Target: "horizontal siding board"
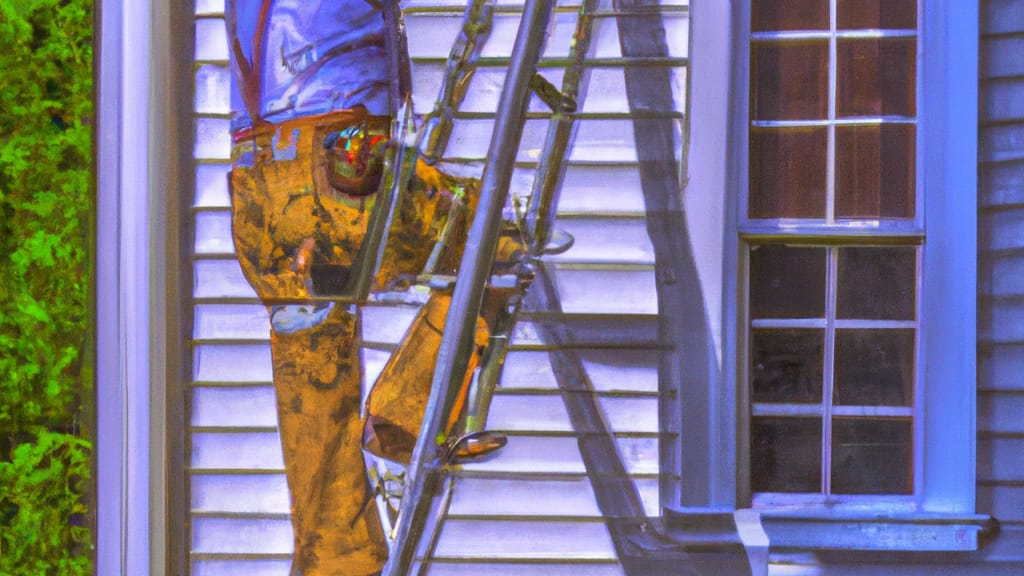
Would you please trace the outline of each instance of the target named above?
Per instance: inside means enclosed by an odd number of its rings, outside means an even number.
[[[456,483],[449,515],[454,517],[463,516],[575,516],[591,518],[600,516],[592,486],[586,478],[567,480],[528,480],[485,478],[458,478]]]
[[[585,348],[607,347],[624,348],[654,348],[659,346],[657,318],[653,316],[637,316],[617,315],[590,317],[561,316],[557,319],[565,334],[556,340],[534,322],[535,316],[528,313],[522,315],[512,333],[512,346],[524,347],[557,345],[561,346]]]
[[[365,348],[361,350],[363,374],[363,380],[364,404],[365,402],[365,395],[368,394],[370,388],[377,379],[383,370],[391,356],[391,352],[389,351]]]
[[[1020,58],[1024,51],[1024,34],[1020,35],[984,38],[981,42],[980,73],[982,78],[996,78],[1003,77],[1024,76],[1024,58]]]
[[[1024,204],[1024,161],[1017,162],[991,163],[979,166],[979,198],[983,206],[987,207],[1004,206],[1013,206]]]
[[[197,560],[192,563],[192,576],[289,576],[291,567],[291,560]]]
[[[990,543],[977,554],[976,558],[994,571],[1001,568],[1000,564],[1010,564],[1015,572],[1006,572],[1006,574],[1020,574],[1024,563],[1024,525],[1006,523],[1001,526],[1000,532],[995,540]]]
[[[231,114],[230,89],[230,71],[228,66],[217,64],[204,64],[197,67],[195,75],[194,111],[201,114]]]
[[[630,110],[625,88],[623,67],[609,66],[591,69],[586,87],[586,97],[577,111],[586,114],[627,114]],[[458,110],[462,113],[492,114],[496,112],[507,68],[495,66],[478,66],[469,83],[465,98]],[[414,77],[413,88],[414,103],[418,112],[425,113],[433,109],[443,81],[444,64],[434,61],[417,62],[417,73]],[[684,107],[685,72],[681,69],[672,69],[675,110],[682,111]],[[543,68],[540,73],[553,85],[561,87],[564,72],[561,68]],[[528,113],[551,113],[550,108],[536,95],[531,96],[528,106]]]
[[[195,186],[193,202],[193,206],[205,208],[225,208],[230,207],[230,197],[228,183],[228,174],[230,170],[230,164],[225,163],[221,164],[202,164],[195,167]]]
[[[599,399],[608,425],[612,432],[634,432],[654,434],[659,433],[658,418],[658,409],[659,399],[655,397],[636,398],[614,397],[603,397]]]
[[[509,443],[491,458],[466,463],[463,468],[469,472],[561,473],[580,474],[586,471],[581,457],[576,439],[567,437],[516,436],[510,439]]]
[[[984,162],[999,162],[1024,160],[1024,122],[1016,122],[985,127],[981,131],[979,145],[979,159]]]
[[[982,563],[971,565],[960,563],[952,565],[948,563],[928,563],[920,558],[907,560],[898,560],[888,564],[877,560],[866,562],[858,566],[828,564],[798,565],[770,565],[768,572],[769,576],[1020,576],[1020,566],[1001,565]]]
[[[576,352],[593,384],[595,389],[604,392],[658,392],[658,352],[654,350],[583,350]]]
[[[209,254],[233,254],[235,249],[232,236],[231,215],[230,211],[224,210],[208,211],[199,212],[194,215],[195,221],[195,251],[196,255]]]
[[[979,114],[981,122],[1003,122],[1024,120],[1024,78],[1020,77],[1006,79],[994,80],[987,82],[980,96],[980,109]],[[1018,61],[1024,60],[1018,52],[1017,57]],[[1024,37],[1018,41],[1024,47]],[[1024,69],[1024,64],[1020,65]]]
[[[977,443],[978,463],[977,478],[981,481],[1024,481],[1024,436],[986,436],[979,438]]]
[[[192,511],[206,514],[213,513],[257,513],[280,514],[290,512],[290,506],[286,477],[282,474],[236,475],[211,474],[191,475],[190,485],[191,505]]]
[[[1024,523],[1024,482],[1020,485],[982,485],[978,487],[977,498],[977,509],[982,513],[990,514],[1001,522]]]
[[[978,408],[978,429],[982,431],[1000,433],[1013,433],[1024,434],[1024,391],[1017,392],[986,392],[979,395]],[[1024,453],[1020,456],[1024,460]]]
[[[557,268],[554,275],[555,283],[559,294],[562,310],[566,313],[653,315],[658,313],[657,296],[653,269],[585,269]]]
[[[983,294],[996,297],[1017,297],[1024,296],[1024,254],[1012,253],[1004,254],[992,253],[983,255],[980,259],[979,280],[979,291]]]
[[[194,306],[193,337],[197,339],[270,339],[270,325],[268,312],[266,306],[259,304],[251,305],[229,304],[203,304]]]
[[[203,344],[194,346],[193,353],[194,380],[215,382],[219,381],[234,382],[271,382],[273,377],[270,346],[266,344]]]
[[[224,0],[195,0],[195,15],[213,14],[220,15],[224,13]]]
[[[532,430],[540,432],[572,432],[573,428],[563,401],[559,395],[525,395],[502,394],[494,398],[488,420],[488,428],[503,431],[525,432]]]
[[[194,517],[192,521],[192,553],[211,553],[234,554],[257,553],[268,554],[291,553],[293,549],[293,535],[290,521],[286,519],[249,519]]]
[[[571,351],[581,362],[595,390],[599,392],[654,393],[658,392],[657,352],[652,350],[624,350],[606,349],[590,350],[584,349]],[[506,360],[500,386],[505,390],[552,390],[558,388],[547,351],[512,350]]]
[[[361,325],[363,342],[376,343],[396,344],[400,342],[412,321],[418,312],[418,307],[410,306],[367,306],[362,308],[362,321]]]
[[[191,415],[191,425],[197,427],[277,427],[276,395],[272,385],[235,388],[198,386],[192,388]]]
[[[192,441],[191,468],[196,469],[230,469],[275,470],[283,469],[284,465],[280,442],[277,432],[233,432],[229,433],[207,432],[192,433]]]
[[[564,213],[643,214],[645,207],[640,180],[640,173],[638,165],[604,165],[570,164],[566,168],[566,172],[559,199],[559,211]]]
[[[195,121],[193,156],[198,159],[220,160],[225,161],[230,159],[230,120],[223,118],[207,118],[199,117]]]
[[[232,259],[217,259],[215,260],[196,260],[193,264],[193,277],[194,281],[193,296],[200,299],[221,298],[247,298],[256,299],[257,295],[245,278],[238,260]]]
[[[590,263],[654,264],[654,250],[647,233],[646,222],[643,218],[629,219],[593,219],[561,218],[557,224],[557,228],[573,235],[574,241],[573,247],[563,254],[549,257],[548,260],[555,262]]]
[[[630,437],[628,438],[616,438],[615,442],[627,473],[633,475],[653,475],[659,473],[658,437]]]
[[[580,452],[577,437],[515,435],[510,437],[508,444],[492,457],[464,464],[463,468],[467,473],[491,475],[495,473],[556,474],[582,474],[586,471]],[[649,475],[658,473],[658,439],[654,437],[619,437],[614,440],[629,475]]]
[[[508,353],[504,365],[499,384],[502,389],[515,390],[554,390],[558,387],[550,360],[550,354],[546,351],[536,351],[514,350]]]
[[[224,20],[220,18],[206,18],[195,21],[195,48],[194,57],[196,61],[213,60],[228,60],[228,52],[227,32]]]
[[[442,527],[435,555],[444,558],[557,559],[594,559],[615,560],[615,551],[606,527],[602,522],[531,521],[500,521],[448,519]]]
[[[1024,248],[1024,207],[1004,210],[998,212],[982,215],[979,222],[979,242],[982,247],[989,250],[1004,250]]]
[[[979,365],[979,386],[985,390],[1008,391],[1024,391],[1024,344],[997,344],[980,349],[978,357]]]
[[[576,122],[577,128],[576,137],[568,159],[574,161],[609,162],[636,162],[637,158],[634,143],[633,121],[626,119],[584,119]],[[494,125],[493,119],[459,119],[454,124],[451,140],[446,151],[447,157],[476,159],[482,159],[488,148]],[[527,120],[524,124],[522,137],[516,158],[520,162],[537,161],[540,156],[549,122],[540,118]]]
[[[519,395],[506,393],[495,396],[491,409],[488,427],[497,430],[520,432],[532,430],[547,432],[570,432],[574,430],[560,394],[544,395]],[[599,399],[609,430],[614,433],[657,433],[657,398],[642,398],[607,397]],[[575,432],[589,432],[577,428]]]
[[[559,564],[535,562],[527,564],[507,563],[487,563],[486,561],[472,562],[447,563],[434,560],[427,571],[428,576],[626,576],[620,564],[583,565],[577,564]]]
[[[1020,10],[1020,0],[987,0],[980,3],[981,34],[995,34],[1024,33],[1024,10]]]
[[[1024,341],[1024,300],[1012,300],[998,299],[981,302],[978,312],[978,328],[979,338],[985,341],[998,343],[1007,342],[1019,342]]]
[[[443,13],[439,14],[423,13],[411,13],[406,15],[409,51],[414,59],[437,58],[447,58],[451,46],[461,27],[461,14]],[[518,29],[520,14],[498,13],[494,18],[491,32],[480,53],[483,58],[495,57],[508,58]],[[544,58],[563,58],[568,55],[576,22],[576,13],[562,12],[553,15],[550,34],[543,53]],[[595,23],[593,36],[601,38],[594,46],[590,55],[597,58],[612,58],[621,56],[616,23],[612,18],[598,18]],[[677,33],[666,35],[668,55],[674,57],[685,57],[687,50],[687,36],[686,14],[663,14],[666,28],[673,27]]]

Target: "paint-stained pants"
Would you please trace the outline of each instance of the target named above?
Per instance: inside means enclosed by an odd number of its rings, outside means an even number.
[[[286,334],[274,332],[272,336],[273,367],[283,452],[292,502],[292,517],[295,536],[294,573],[309,576],[367,575],[378,572],[386,559],[386,549],[376,506],[366,505],[370,496],[361,448],[362,430],[359,356],[354,337],[358,332],[357,317],[336,305],[325,321],[314,327]]]
[[[361,450],[364,428],[360,415],[361,369],[357,344],[358,317],[349,304],[309,299],[319,295],[310,270],[317,266],[354,273],[374,204],[375,196],[355,197],[339,193],[325,173],[338,163],[338,143],[329,151],[326,143],[348,128],[359,127],[374,135],[387,135],[388,119],[370,117],[358,110],[297,118],[277,125],[265,124],[234,136],[231,173],[232,233],[242,273],[271,311],[273,372],[278,404],[279,424],[291,500],[295,545],[292,576],[364,576],[377,573],[385,563],[387,551],[375,505],[366,506],[369,489]],[[398,201],[374,289],[385,289],[394,281],[422,270],[448,217],[459,218],[450,248],[443,251],[439,270],[450,274],[461,257],[466,221],[476,197],[476,181],[449,177],[419,164],[410,191]],[[461,190],[469,206],[453,209],[453,190]],[[422,349],[412,355],[430,357],[435,350]],[[423,414],[415,414],[410,429],[416,429]]]

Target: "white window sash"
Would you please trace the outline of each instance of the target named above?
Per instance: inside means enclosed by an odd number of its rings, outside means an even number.
[[[975,522],[976,287],[977,232],[976,228],[977,102],[978,1],[952,3],[923,0],[921,11],[919,88],[918,178],[920,214],[914,219],[927,223],[928,235],[922,251],[921,348],[920,388],[915,401],[915,434],[924,441],[915,444],[915,495],[908,508],[906,497],[851,497],[850,511],[876,509],[902,510],[915,516],[953,515]],[[704,430],[689,430],[682,450],[707,450],[707,468],[685,472],[700,475],[713,494],[704,505],[712,508],[749,507],[749,387],[745,365],[746,297],[740,278],[746,267],[740,236],[741,201],[748,183],[747,158],[749,27],[749,1],[725,3],[714,0],[694,0],[692,4],[690,118],[685,202],[693,243],[707,256],[697,262],[718,358],[717,372],[707,378],[713,405],[698,407],[713,414]],[[888,231],[893,242],[921,234],[917,227]],[[825,237],[837,232],[810,228],[806,231]],[[743,232],[759,238],[757,229],[744,227]]]

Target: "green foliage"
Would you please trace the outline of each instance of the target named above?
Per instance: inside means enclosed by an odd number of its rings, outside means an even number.
[[[81,355],[87,334],[85,325],[89,276],[87,248],[92,199],[90,195],[91,167],[92,31],[90,2],[83,0],[0,0],[0,101],[5,109],[0,115],[0,339],[0,382],[3,387],[3,400],[0,404],[0,431],[7,432],[40,423],[72,421],[82,392]]]
[[[93,201],[91,192],[92,134],[92,0],[0,0],[0,573],[14,575],[89,574],[89,522],[82,521],[89,484],[89,443],[73,435],[80,433],[84,402],[93,395],[89,361],[88,293],[91,280],[88,250]]]
[[[5,489],[0,494],[0,519],[4,528],[0,531],[0,573],[9,576],[84,576],[91,573],[90,553],[90,533],[82,494],[88,491],[90,479],[90,448],[87,442],[75,436],[44,431],[39,434],[36,442],[23,443],[13,450],[10,461],[0,463],[0,485]]]

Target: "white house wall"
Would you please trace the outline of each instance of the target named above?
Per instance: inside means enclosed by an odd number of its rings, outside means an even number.
[[[978,509],[999,519],[1003,533],[979,557],[1009,564],[1024,572],[1024,375],[1024,231],[1024,49],[1024,2],[1017,0],[985,0],[981,3],[979,189],[979,298]]]
[[[291,549],[287,492],[277,436],[266,315],[242,276],[231,247],[227,187],[229,98],[222,0],[196,0],[196,50],[195,279],[194,374],[189,396],[190,414],[191,567],[194,576],[287,575]],[[814,554],[808,551],[775,551],[771,575],[921,574],[1007,575],[1024,573],[1024,13],[1023,0],[981,0],[979,251],[978,510],[1000,520],[1001,533],[980,552],[969,554],[913,555]],[[597,68],[583,111],[599,114],[582,124],[580,138],[592,148],[574,153],[559,208],[561,225],[575,236],[578,244],[567,254],[552,259],[568,322],[591,341],[579,353],[649,515],[658,513],[656,357],[641,346],[650,342],[657,310],[653,285],[653,253],[644,228],[643,204],[620,68]],[[492,413],[492,426],[510,433],[511,442],[498,459],[467,467],[457,478],[452,506],[440,536],[430,575],[573,575],[618,576],[623,573],[605,528],[542,342],[528,317],[521,324]],[[407,2],[417,111],[431,108],[448,47],[461,19],[462,3]],[[503,12],[484,56],[497,58],[474,78],[464,109],[475,114],[459,123],[450,153],[482,158],[501,81],[501,60],[515,32],[515,10]],[[379,372],[412,313],[408,309],[376,308],[367,311],[364,334],[367,379]],[[528,191],[534,154],[545,122],[537,118],[529,122],[512,193]],[[685,11],[669,20],[672,55],[685,56]],[[597,57],[616,57],[618,42],[613,26],[598,38]],[[616,337],[585,329],[590,325],[616,325],[621,340],[632,334],[640,346],[613,347]],[[565,53],[565,15],[561,15],[549,51]],[[677,73],[677,101],[682,109],[685,75]]]
[[[222,1],[205,0],[196,2],[194,260],[193,381],[189,389],[191,451],[187,458],[191,503],[190,562],[193,576],[286,575],[290,564],[291,538],[288,497],[278,437],[266,312],[243,277],[233,254],[227,184],[229,103],[227,55]],[[559,224],[577,239],[574,248],[551,260],[562,307],[608,426],[648,514],[659,514],[658,483],[657,357],[649,349],[655,343],[657,307],[653,273],[653,249],[646,233],[639,173],[621,66],[605,65],[594,69],[581,120],[559,207]],[[429,571],[430,575],[572,575],[619,576],[623,573],[595,497],[546,351],[549,346],[527,313],[516,330],[503,381],[492,406],[489,427],[507,432],[511,441],[495,459],[465,466],[456,478],[451,509],[441,528]],[[481,56],[489,59],[473,80],[463,110],[471,114],[457,122],[448,156],[480,159],[485,155],[507,59],[522,4],[500,2],[494,30]],[[413,68],[415,107],[420,114],[432,109],[449,48],[461,22],[464,3],[416,0],[404,3]],[[414,314],[413,309],[377,306],[364,309],[363,354],[367,381],[372,382]],[[677,58],[673,89],[680,117],[684,106],[687,21],[685,3],[676,1],[666,17],[670,54]],[[511,194],[527,195],[547,120],[535,115],[527,123]],[[575,16],[571,9],[559,10],[546,57],[565,56]],[[611,60],[620,56],[615,21],[605,18],[597,27],[594,58]],[[544,74],[557,85],[562,73],[554,67]],[[530,112],[541,113],[544,105],[534,98]]]

